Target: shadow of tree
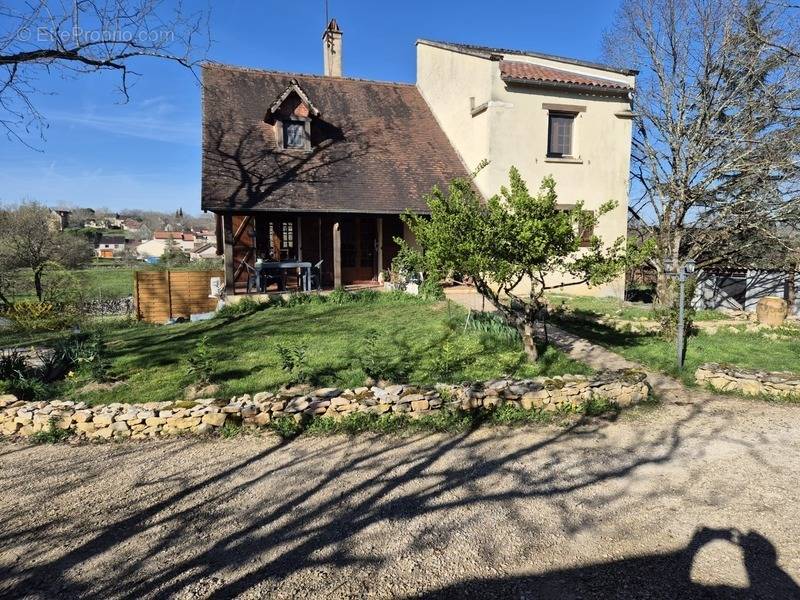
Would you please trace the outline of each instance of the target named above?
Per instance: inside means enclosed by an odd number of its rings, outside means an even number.
[[[667,496],[693,501],[680,485],[656,486],[645,493],[630,491],[631,478],[644,470],[671,465],[691,442],[693,458],[702,458],[703,449],[713,440],[726,439],[728,423],[719,415],[698,423],[703,406],[683,407],[681,414],[655,430],[631,428],[620,438],[607,422],[586,418],[560,429],[523,430],[507,436],[503,430],[471,430],[453,436],[301,438],[252,451],[252,443],[182,441],[113,447],[105,451],[90,447],[50,449],[51,460],[37,460],[38,492],[24,502],[3,504],[0,548],[27,558],[15,563],[0,562],[0,596],[171,597],[199,581],[214,579],[213,597],[234,597],[254,588],[265,597],[301,574],[355,572],[364,579],[391,567],[394,556],[445,549],[468,532],[482,531],[478,555],[492,557],[505,543],[491,527],[500,514],[522,542],[514,551],[533,556],[552,525],[568,535],[597,528],[596,513],[647,511],[656,499]],[[521,578],[465,579],[430,593],[430,597],[632,597],[746,596],[738,590],[696,587],[688,578],[692,555],[711,539],[731,539],[742,547],[754,591],[777,590],[775,597],[792,597],[798,587],[776,565],[773,543],[758,533],[740,534],[701,529],[685,549]],[[83,497],[87,510],[81,518],[65,521],[56,509],[30,522],[30,505],[90,487],[105,490],[100,497]],[[8,468],[0,469],[0,486],[8,490],[19,474]],[[754,460],[763,462],[758,445],[734,440]],[[108,473],[116,464],[134,470],[124,486],[118,473]],[[29,448],[10,460],[21,461],[43,449]],[[316,593],[336,597],[336,590],[322,587]],[[414,527],[415,535],[398,535],[406,527]]]

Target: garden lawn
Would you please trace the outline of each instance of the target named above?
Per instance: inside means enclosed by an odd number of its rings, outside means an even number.
[[[464,330],[466,311],[454,304],[444,302],[428,303],[414,297],[377,294],[371,302],[315,303],[265,309],[249,314],[194,323],[159,326],[142,325],[108,332],[107,340],[112,376],[125,382],[113,389],[81,390],[78,382],[61,392],[63,396],[92,403],[167,401],[181,398],[187,385],[194,382],[186,375],[187,358],[204,335],[214,357],[214,382],[222,385],[224,396],[277,389],[293,381],[293,376],[283,369],[278,347],[304,350],[305,356],[299,367],[310,384],[316,386],[356,387],[364,384],[370,371],[387,373],[386,380],[424,384],[486,379],[512,374],[519,378],[570,373],[590,373],[590,369],[550,347],[536,365],[525,362],[520,341],[499,334]]]
[[[559,326],[654,370],[663,372],[679,377],[687,384],[695,384],[694,373],[699,365],[710,362],[725,363],[745,368],[758,369],[769,371],[787,371],[800,373],[800,329],[781,328],[780,333],[790,339],[771,339],[763,333],[752,332],[736,332],[724,329],[712,334],[702,332],[688,339],[684,370],[679,374],[676,367],[676,344],[662,340],[658,335],[633,332],[622,333],[603,325],[588,322],[560,321]]]
[[[626,320],[637,320],[641,319],[656,320],[652,305],[643,303],[633,303],[624,301],[611,297],[572,296],[565,294],[549,294],[548,299],[552,306],[563,305],[588,316],[611,316]],[[724,320],[730,318],[720,311],[712,310],[698,310],[693,318],[697,321],[718,320]]]
[[[134,279],[134,269],[129,267],[95,267],[79,270],[74,272],[82,286],[86,297],[90,299],[114,299],[133,295]]]

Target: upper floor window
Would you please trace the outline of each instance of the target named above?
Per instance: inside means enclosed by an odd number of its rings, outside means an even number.
[[[302,149],[306,148],[306,141],[305,122],[290,120],[283,123],[283,142],[284,148],[289,148]]]
[[[549,124],[547,156],[559,158],[563,157],[571,157],[573,149],[573,126],[576,114],[558,112],[549,112]]]

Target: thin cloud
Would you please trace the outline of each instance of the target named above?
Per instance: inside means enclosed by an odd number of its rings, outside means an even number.
[[[148,110],[114,108],[103,114],[99,114],[93,111],[87,111],[80,113],[63,112],[57,111],[48,113],[48,119],[78,126],[91,128],[108,134],[138,138],[154,141],[199,146],[200,140],[200,132],[199,123],[178,120],[175,116],[175,108],[156,99],[141,103]]]

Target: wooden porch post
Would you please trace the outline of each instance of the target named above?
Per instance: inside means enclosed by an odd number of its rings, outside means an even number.
[[[231,295],[235,293],[234,268],[233,250],[234,246],[234,236],[232,220],[232,216],[229,212],[222,215],[223,225],[224,261],[225,283],[225,289],[226,295]]]
[[[296,220],[296,231],[297,255],[297,260],[302,262],[303,258],[302,243],[302,238],[301,217],[298,216]]]
[[[322,217],[318,217],[318,252],[317,261],[322,260],[323,258],[322,235]]]
[[[333,224],[333,260],[334,282],[334,288],[340,288],[342,285],[341,262],[341,241],[340,224],[338,221]]]
[[[378,216],[377,221],[377,250],[378,276],[384,270],[383,257],[383,218]]]
[[[269,245],[271,243],[268,239],[268,222],[267,215],[261,214],[256,214],[254,217],[255,229],[256,259],[263,256],[268,253]]]

